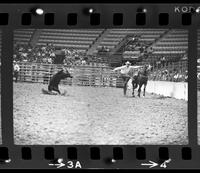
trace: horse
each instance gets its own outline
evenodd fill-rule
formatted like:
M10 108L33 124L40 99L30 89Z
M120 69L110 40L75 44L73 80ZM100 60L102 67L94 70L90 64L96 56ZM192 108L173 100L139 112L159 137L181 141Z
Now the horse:
M139 85L138 93L138 97L140 97L141 89L141 88L144 84L143 95L144 97L145 95L145 93L148 80L148 73L150 69L146 64L141 71L140 69L138 73L138 74L133 76L132 79L132 85L133 89L132 96L135 97L134 92L134 91L138 86Z
M58 86L61 80L67 78L73 78L69 72L67 71L69 70L65 70L65 72L63 69L61 70L57 73L54 75L53 76L50 80L48 87L48 91L46 92L45 91L44 89L43 92L44 93L48 93L47 92L50 94L54 94L51 92L54 91L58 92L58 94L62 94L61 93L59 89Z

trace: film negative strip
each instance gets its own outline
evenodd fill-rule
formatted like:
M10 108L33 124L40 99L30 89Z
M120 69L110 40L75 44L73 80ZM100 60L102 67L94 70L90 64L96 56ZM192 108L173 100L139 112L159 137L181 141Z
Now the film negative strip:
M0 45L1 67L1 92L0 169L19 168L78 169L106 169L162 169L187 168L200 169L200 116L199 112L200 48L200 4L77 4L1 4L0 9Z

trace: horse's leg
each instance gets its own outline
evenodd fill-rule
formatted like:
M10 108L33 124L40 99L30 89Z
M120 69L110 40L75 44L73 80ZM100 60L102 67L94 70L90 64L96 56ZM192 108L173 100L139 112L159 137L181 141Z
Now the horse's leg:
M143 85L143 83L141 81L139 84L138 95L140 98L141 89Z
M136 82L135 81L135 85L134 89L136 89L138 87L138 83Z
M145 96L146 87L147 85L148 79L147 79L144 84L144 91L143 96Z
M137 87L138 86L137 81L133 80L132 83L133 90L132 94L133 98L134 96L135 98L134 91Z
M147 83L144 84L143 96L145 96L145 92Z
M132 88L133 88L132 92L132 96L135 97L134 92L135 87L135 83L136 82L132 81Z

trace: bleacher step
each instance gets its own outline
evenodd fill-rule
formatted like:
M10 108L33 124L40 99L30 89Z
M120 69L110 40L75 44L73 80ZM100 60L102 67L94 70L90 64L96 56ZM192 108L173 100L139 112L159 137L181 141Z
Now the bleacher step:
M100 35L92 46L88 49L87 54L88 55L93 55L102 41L103 41L103 39L109 32L106 28Z

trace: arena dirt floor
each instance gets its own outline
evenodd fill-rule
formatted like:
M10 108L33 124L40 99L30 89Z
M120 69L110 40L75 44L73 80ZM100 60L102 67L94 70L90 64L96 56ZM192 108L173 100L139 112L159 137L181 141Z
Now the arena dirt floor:
M113 145L117 144L124 145L128 144L132 145L157 144L174 144L179 145L188 143L187 112L187 102L183 100L179 100L171 98L166 98L156 95L148 94L144 97L138 98L139 97L132 98L130 89L128 92L129 96L123 97L121 88L111 88L79 86L60 86L61 91L67 90L66 96L52 95L44 95L41 91L42 88L47 88L48 85L28 83L14 83L14 132L15 144L26 145L80 145L84 144L95 145Z

